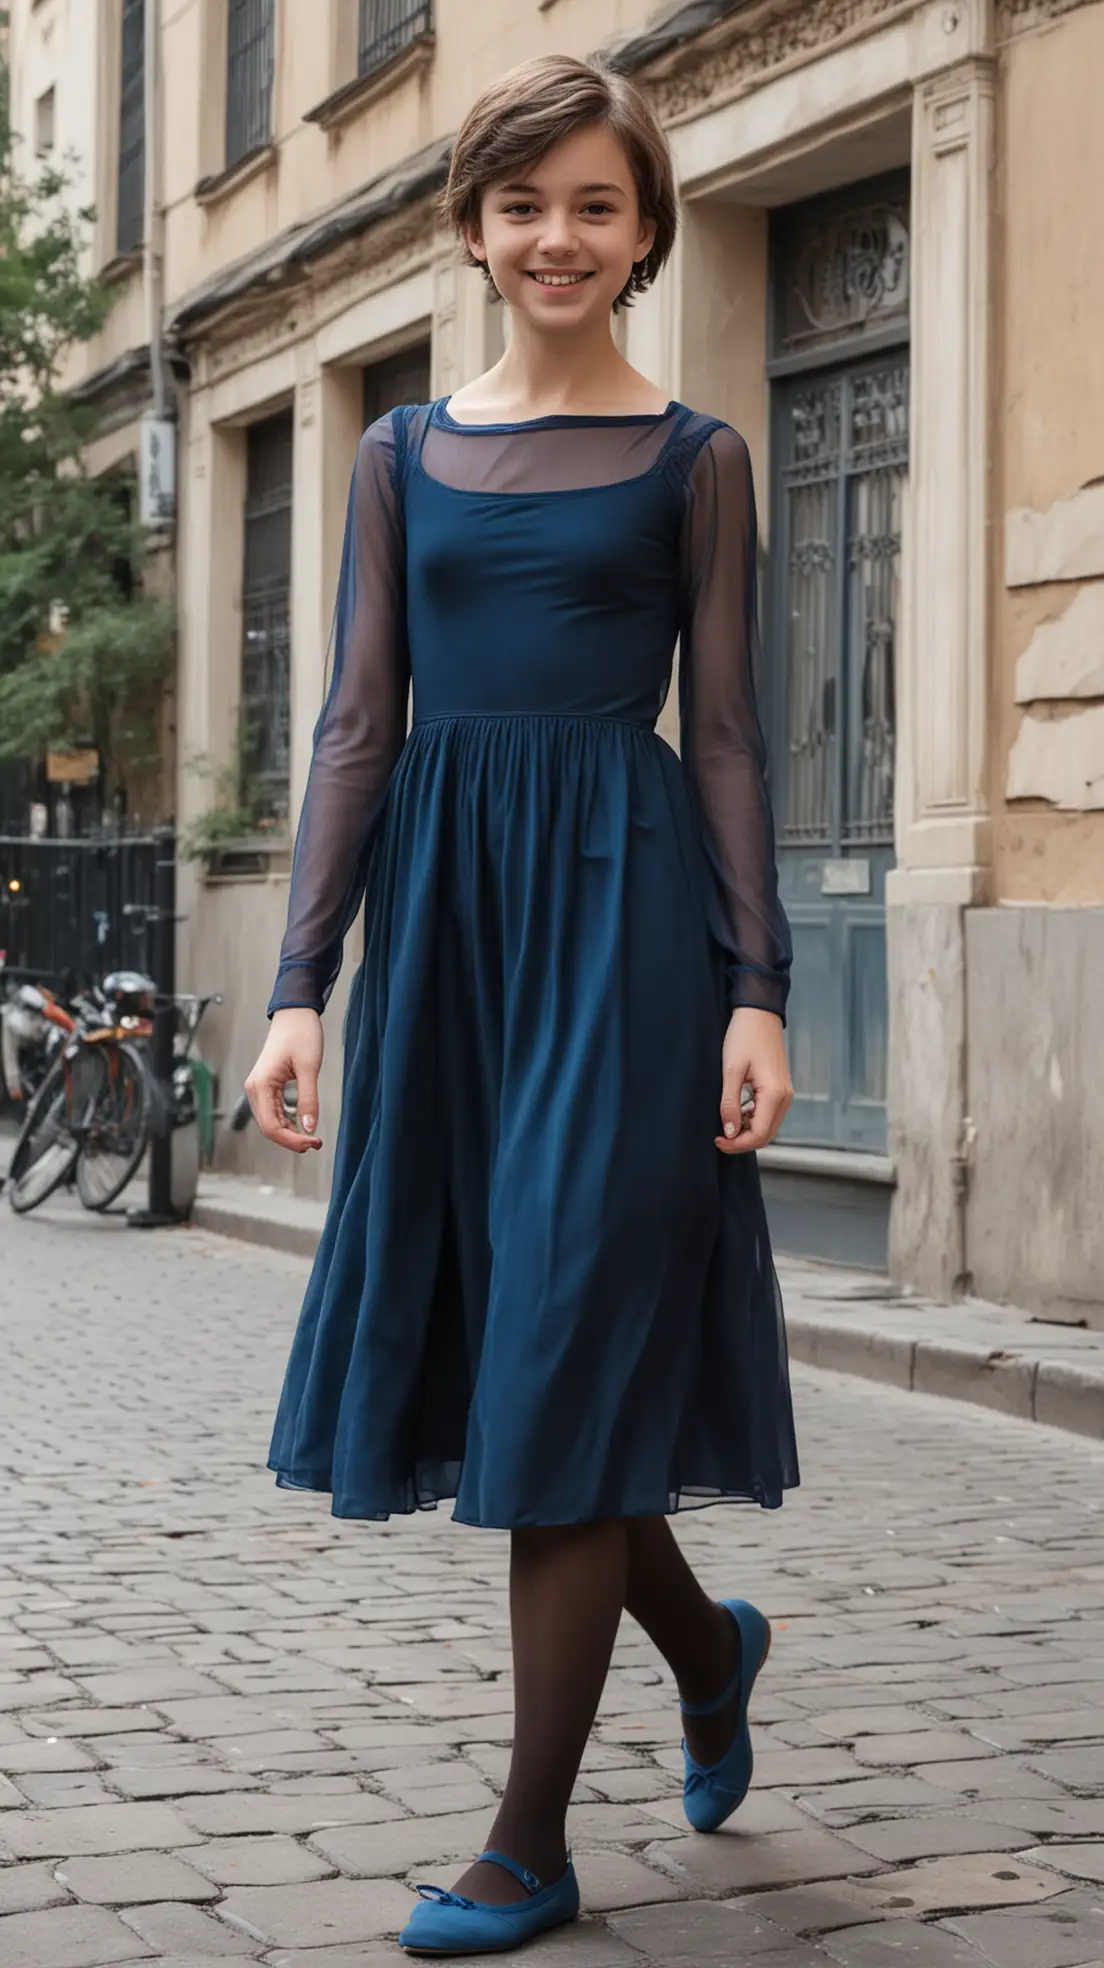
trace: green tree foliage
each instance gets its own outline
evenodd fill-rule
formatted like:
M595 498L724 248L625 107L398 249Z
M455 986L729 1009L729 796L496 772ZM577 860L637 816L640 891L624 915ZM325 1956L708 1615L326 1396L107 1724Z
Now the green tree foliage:
M172 645L171 613L140 590L141 542L124 485L117 479L88 477L82 452L95 430L95 418L68 398L61 385L62 366L71 348L95 335L109 311L110 289L83 274L81 260L93 213L73 206L66 172L46 165L24 173L18 139L13 139L0 85L0 758L25 760L93 744L100 753L103 798L148 772L158 756L162 696Z

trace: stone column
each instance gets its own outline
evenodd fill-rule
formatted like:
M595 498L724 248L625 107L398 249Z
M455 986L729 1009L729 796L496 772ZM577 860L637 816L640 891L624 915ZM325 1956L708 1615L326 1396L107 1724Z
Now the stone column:
M452 243L434 266L434 281L431 390L434 398L446 396L481 374L499 358L504 346L504 308L494 300L482 274L464 264Z
M179 817L184 823L211 805L211 787L197 767L222 766L232 757L240 692L243 513L245 490L245 445L243 429L211 422L211 391L199 387L188 401L186 442L182 445L181 510L178 532L179 712Z
M902 1282L945 1297L968 1283L964 1188L972 1132L966 1109L965 908L986 898L991 847L985 782L988 655L988 431L990 419L990 245L993 154L993 64L979 57L923 82L914 100L912 207L913 318L910 488L903 556L906 589L900 672L896 868L886 883L890 1003L889 1139L898 1183L891 1228L891 1267Z
M326 688L326 666L349 483L361 431L362 371L320 367L314 338L298 344L296 356L291 606L291 743L290 814L293 829L300 809L310 763L314 729Z
M177 820L184 829L211 806L215 789L213 774L232 757L240 683L241 646L242 514L245 485L244 432L211 423L211 391L201 384L188 396L182 433L176 588L178 633L176 696ZM197 864L181 859L178 881L177 977L179 989L206 988L202 937L203 889Z

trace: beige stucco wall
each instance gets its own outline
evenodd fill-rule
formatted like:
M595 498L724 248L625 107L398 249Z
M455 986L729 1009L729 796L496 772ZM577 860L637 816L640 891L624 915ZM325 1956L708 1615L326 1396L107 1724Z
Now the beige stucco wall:
M996 194L1001 279L997 290L998 414L994 424L994 659L991 680L994 893L998 899L1073 904L1104 900L1104 594L1104 522L1088 504L1104 475L1104 369L1100 355L1104 300L1099 189L1104 182L1104 121L1100 113L1100 77L1104 70L1104 4L1069 11L1044 30L1018 36L1001 51ZM1065 563L1091 579L1052 579ZM1013 798L1018 787L1050 795Z
M10 0L11 125L20 139L16 166L28 176L34 171L35 103L50 86L55 92L55 146L52 161L63 165L72 181L65 197L73 210L95 207L96 217L88 232L83 267L88 274L100 272L114 257L116 143L118 108L117 62L120 0ZM141 272L121 269L113 282L114 306L102 330L87 343L70 352L61 380L68 383L99 370L147 339Z
M349 46L356 0L320 0L278 8L272 166L214 204L200 205L192 195L198 180L221 169L222 106L215 81L224 33L224 11L218 0L175 0L163 10L165 75L171 78L165 106L167 300L171 303L213 271L365 184L458 125L478 90L517 62L544 52L587 53L611 35L641 23L652 10L645 0L558 0L551 7L511 0L436 0L436 56L331 131L303 119L353 73L338 61L337 49Z
M968 1103L985 1097L967 1073L967 970L999 945L967 947L965 920L977 903L1100 900L1104 886L1104 815L1014 792L1035 783L1064 798L1104 737L1104 654L1104 486L1096 349L1104 306L1095 194L1104 177L1104 132L1092 86L1104 63L1104 5L1065 1L810 0L782 11L740 10L653 82L671 133L684 196L684 228L672 268L621 324L628 357L671 394L730 418L750 443L769 553L768 389L765 379L767 208L912 161L914 450L905 533L899 688L898 862L889 894L891 1150L899 1175L892 1257L898 1276L933 1290L947 1289L971 1259L956 1183ZM312 266L291 295L255 296L190 336L191 381L180 428L180 815L187 820L207 794L185 763L194 751L225 755L232 738L240 672L244 425L286 404L295 414L292 610L292 812L301 800L318 706L349 469L360 429L362 365L429 339L432 394L444 394L494 360L501 322L434 223L427 200ZM197 201L196 181L222 168L224 0L163 0L167 306L206 278L455 128L479 87L518 60L547 49L584 53L655 14L651 0L437 0L437 51L330 132L303 117L346 78L336 53L356 0L287 0L280 6L272 151L244 182ZM286 901L287 871L275 859L263 880L207 884L193 867L182 876L181 982L229 994L208 1041L232 1097L259 1047ZM245 1137L222 1152L286 1185L323 1192L329 1155L291 1161ZM110 353L144 339L141 290L132 286L105 332ZM340 997L328 1014L329 1114L335 1116ZM1014 1193L1015 1170L1002 1163L990 1193ZM79 0L41 0L44 20ZM106 28L113 0L86 0ZM676 737L674 694L659 728Z

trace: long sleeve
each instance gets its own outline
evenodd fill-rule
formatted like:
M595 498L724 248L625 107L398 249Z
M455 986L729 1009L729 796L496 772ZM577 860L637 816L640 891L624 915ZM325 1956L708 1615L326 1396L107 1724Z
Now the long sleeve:
M711 874L711 931L726 953L729 1006L753 1006L776 1012L784 1024L793 949L789 926L779 899L773 821L766 785L766 747L754 692L757 645L755 502L748 448L736 431L721 425L701 447L691 471L683 543L683 610L680 643L679 688L682 760L691 785Z
M373 831L393 767L404 743L409 676L405 620L404 536L394 481L395 447L391 415L372 425L361 440L350 493L334 623L332 678L314 735L313 754L293 857L287 927L268 1013L298 1005L322 1012L339 971L344 937L361 904Z

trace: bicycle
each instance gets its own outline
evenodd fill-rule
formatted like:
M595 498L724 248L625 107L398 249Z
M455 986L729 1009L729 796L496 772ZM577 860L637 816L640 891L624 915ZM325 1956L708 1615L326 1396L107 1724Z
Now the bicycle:
M64 996L43 985L7 979L0 953L0 1104L15 1111L23 1109L42 1081L57 1050L75 1026Z
M72 1178L84 1207L102 1210L122 1191L140 1163L148 1135L151 1080L137 1041L151 1034L156 987L139 973L116 973L92 991L75 997L69 1010L72 1027L30 1103L13 1155L7 1185L9 1203L18 1214L29 1213Z
M74 1180L82 1207L100 1214L116 1200L136 1174L155 1126L172 1125L194 1095L188 1057L206 1008L223 1000L216 994L182 996L171 1001L181 1018L182 1044L175 1049L173 1090L163 1089L153 1075L148 1046L158 1001L152 980L138 973L112 973L96 991L73 1001L74 1028L32 1100L15 1147L7 1187L10 1204L18 1214L30 1213L67 1181Z

